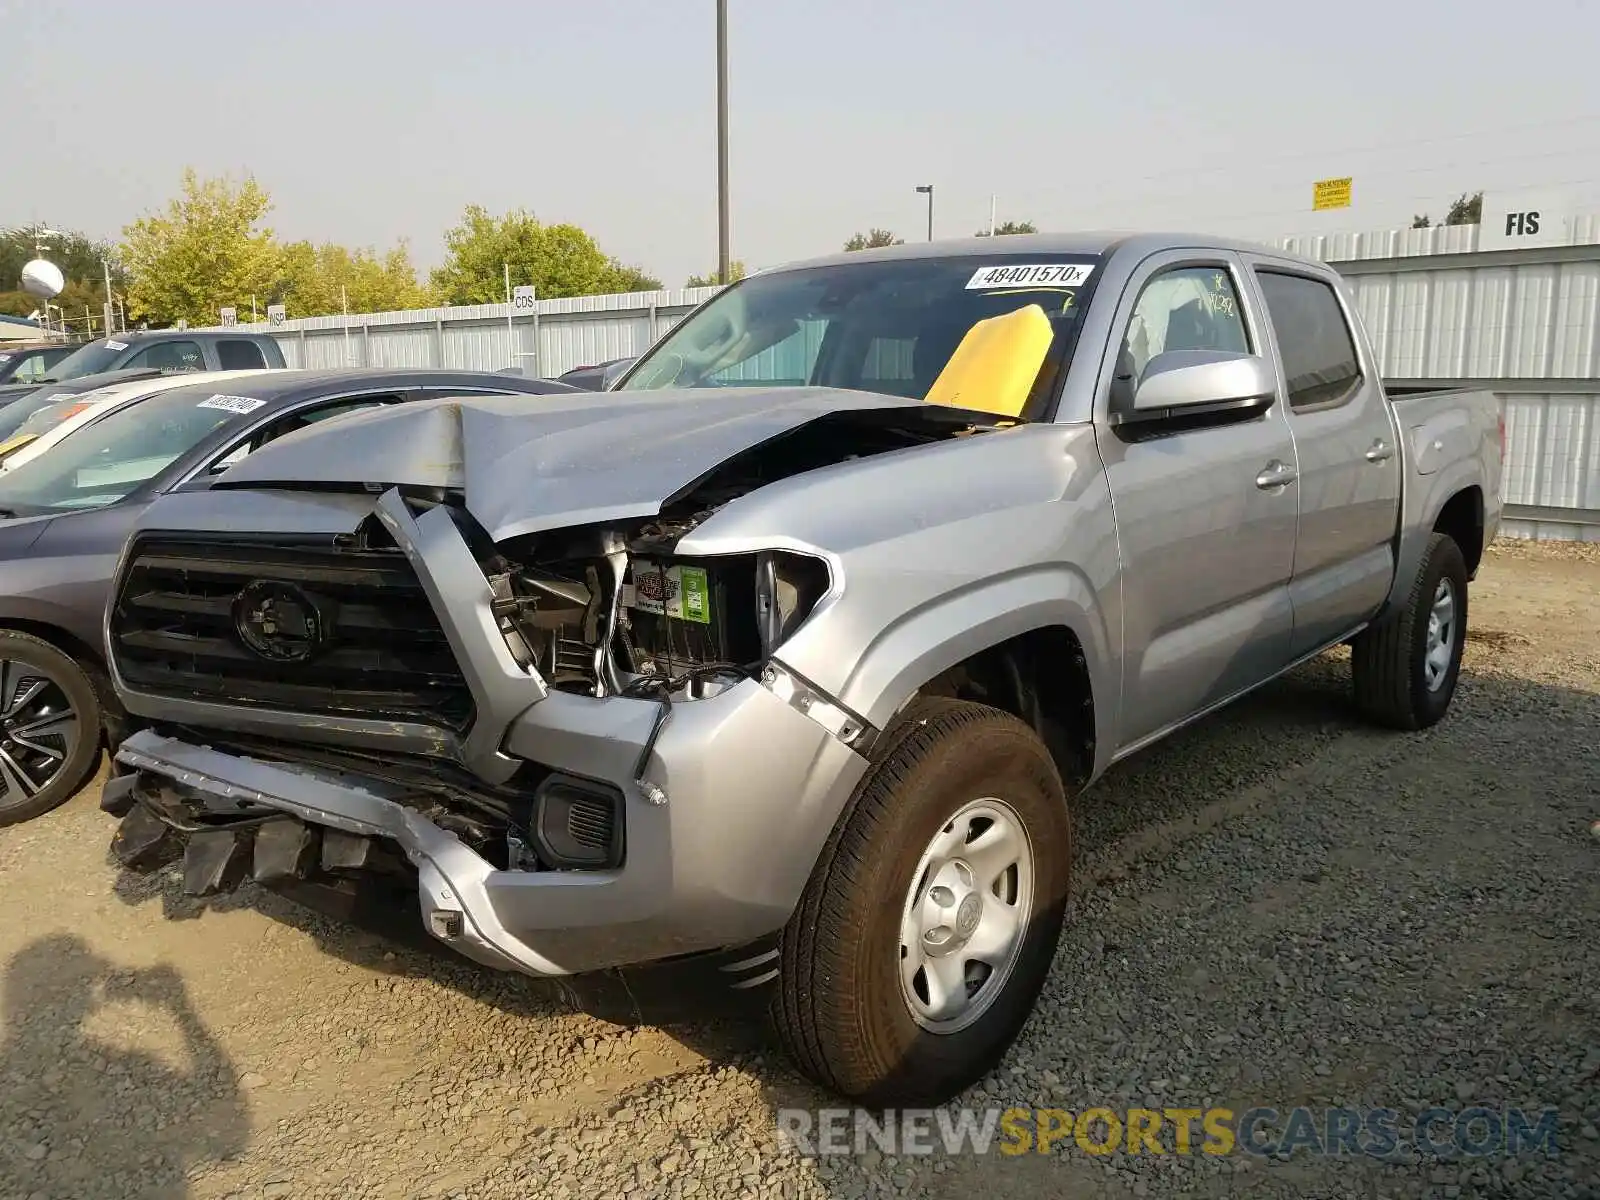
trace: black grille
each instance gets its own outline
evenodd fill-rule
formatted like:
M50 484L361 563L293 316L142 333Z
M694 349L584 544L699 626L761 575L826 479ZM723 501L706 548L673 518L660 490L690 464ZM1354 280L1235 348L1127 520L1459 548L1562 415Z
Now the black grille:
M397 550L339 550L325 544L294 547L246 542L150 540L139 542L124 578L110 625L113 648L121 676L138 691L300 712L416 721L463 730L474 716L471 695L432 607L404 556ZM295 637L283 636L284 623L268 627L251 624L247 616L263 596L293 614ZM305 635L314 621L316 636Z

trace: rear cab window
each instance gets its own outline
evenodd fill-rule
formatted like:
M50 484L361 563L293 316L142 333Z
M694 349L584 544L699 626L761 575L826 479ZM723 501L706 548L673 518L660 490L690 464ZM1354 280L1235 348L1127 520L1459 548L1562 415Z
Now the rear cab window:
M266 368L267 364L261 348L256 343L242 339L222 339L216 345L220 370L232 370Z
M1322 279L1286 272L1258 268L1256 276L1274 330L1284 370L1290 406L1299 411L1336 407L1349 401L1359 389L1363 378L1356 346L1342 306L1332 286Z

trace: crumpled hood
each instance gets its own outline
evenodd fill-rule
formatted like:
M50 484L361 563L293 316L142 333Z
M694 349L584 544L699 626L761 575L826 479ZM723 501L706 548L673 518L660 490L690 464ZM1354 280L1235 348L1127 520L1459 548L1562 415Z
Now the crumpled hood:
M832 412L926 407L920 400L825 387L700 389L441 399L354 414L271 442L220 477L216 487L267 487L275 485L364 484L377 491L392 484L460 489L467 508L495 541L542 530L654 515L665 501L729 458Z

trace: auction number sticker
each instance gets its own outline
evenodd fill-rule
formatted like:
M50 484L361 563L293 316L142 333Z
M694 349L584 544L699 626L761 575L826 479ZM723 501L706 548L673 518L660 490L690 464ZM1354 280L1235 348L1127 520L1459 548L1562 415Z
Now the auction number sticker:
M215 394L200 403L197 407L222 410L240 414L247 414L263 406L265 401L253 398L220 394Z
M1080 286L1088 280L1095 267L1091 264L1053 264L1000 265L981 267L974 273L965 286L967 290L1030 287L1050 287L1055 288Z
M114 340L108 340L106 344L107 348L114 351L121 351L128 348L130 344Z

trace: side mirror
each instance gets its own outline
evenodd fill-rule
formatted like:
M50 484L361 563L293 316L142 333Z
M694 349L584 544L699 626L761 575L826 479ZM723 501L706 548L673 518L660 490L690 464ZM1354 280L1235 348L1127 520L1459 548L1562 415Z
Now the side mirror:
M602 373L600 390L609 390L637 360L637 356L618 359L606 365Z
M1149 361L1134 391L1130 410L1113 415L1114 424L1132 424L1211 415L1242 420L1268 410L1274 400L1275 380L1268 362L1259 356L1235 352L1202 350L1179 350L1160 353Z

